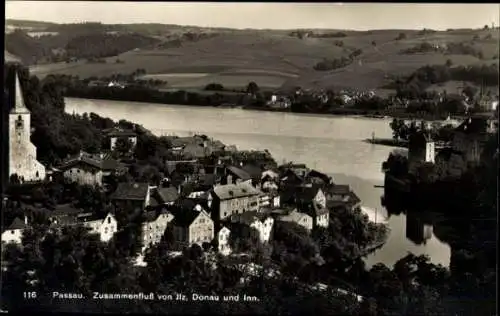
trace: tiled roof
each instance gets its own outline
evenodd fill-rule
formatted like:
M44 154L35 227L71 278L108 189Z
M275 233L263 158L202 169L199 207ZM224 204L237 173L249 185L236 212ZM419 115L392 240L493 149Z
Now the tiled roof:
M328 188L328 192L332 194L349 194L350 190L350 189L349 185L335 185Z
M262 174L262 170L259 166L248 164L245 165L240 168L247 173L252 179L257 180L261 178Z
M163 202L163 203L167 203L176 201L179 196L178 191L175 187L171 186L169 187L157 187L156 192L160 197Z
M300 222L304 216L311 216L307 214L296 211L298 210L294 210L290 212L287 214L281 215L280 214L278 218L283 221L287 221Z
M61 170L66 170L76 165L80 164L84 164L100 170L113 170L118 169L119 165L118 161L109 158L105 159L101 159L100 157L86 153L82 153L78 155L70 158L63 162L61 166L57 168Z
M307 174L307 178L319 178L323 181L327 183L330 182L330 177L327 175L318 171L313 169Z
M85 222L98 221L103 221L109 214L104 214L106 215L101 214L91 213L86 213L88 214L83 214L77 215L76 220L77 218L77 222L81 222L81 223Z
M193 209L182 209L178 208L180 209L175 209L173 212L174 218L172 222L174 226L182 227L186 227L190 226L193 222L200 214L200 212Z
M72 204L61 204L56 206L54 211L50 212L49 216L57 217L68 216L75 216L82 213L82 210L74 207Z
M23 229L27 227L27 225L25 225L24 221L17 217L16 217L8 228L7 230L12 230Z
M325 214L326 214L330 211L326 208L322 208L316 203L305 203L300 205L299 204L298 211L301 212L305 213L311 216L317 216Z
M184 154L188 154L195 158L202 158L209 155L211 153L210 152L209 148L206 148L201 145L197 144L189 144L184 147L183 152Z
M112 200L145 200L149 187L148 183L119 183L117 189L112 195Z
M238 184L231 184L216 186L214 187L213 191L217 197L222 200L230 199L248 196L253 196L261 194L259 191L249 184L245 183L240 183Z
M226 168L229 171L233 174L240 179L244 181L252 179L251 178L251 176L244 170L240 168L234 166L230 166Z

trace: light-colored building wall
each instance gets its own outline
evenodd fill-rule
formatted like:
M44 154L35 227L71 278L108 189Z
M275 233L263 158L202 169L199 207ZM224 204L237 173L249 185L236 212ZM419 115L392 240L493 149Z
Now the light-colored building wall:
M147 222L142 223L142 231L141 238L143 242L143 248L145 249L155 244L160 242L163 236L168 225L174 218L172 214L168 213L163 213L158 216L155 221Z
M220 201L219 210L219 219L223 220L230 217L231 215L243 213L247 211L257 211L259 208L259 195L250 196Z
M21 244L21 242L23 234L24 229L16 229L12 230L7 230L2 233L1 239L2 243L10 243Z
M189 241L190 245L196 243L201 246L205 242L210 243L214 238L214 224L212 220L209 215L205 211L201 211L199 216L192 223L189 228Z
M16 174L25 181L39 181L45 179L46 173L46 169L36 158L36 147L32 144L30 139L31 133L31 129L30 114L28 113L11 113L9 116L9 176Z
M296 214L290 215L286 215L278 217L278 220L285 222L293 222L301 226L307 230L307 231L311 231L313 228L313 218L309 215L304 213L300 213L296 212Z
M232 252L232 250L230 246L230 230L226 227L224 227L218 232L217 237L218 251L223 255L227 256L228 255Z
M325 214L323 214L316 216L316 226L327 228L329 225L329 214L327 213Z
M64 178L72 182L75 182L81 185L92 185L101 186L102 184L103 172L100 170L93 170L89 168L83 168L77 165L67 170L63 173Z
M85 221L84 226L88 227L91 229L90 233L94 234L98 234L102 242L108 242L114 235L118 231L117 222L114 216L109 213L104 220L98 220L86 222Z
M327 207L326 206L326 197L324 193L321 189L319 189L314 199L316 203L318 203L323 208Z

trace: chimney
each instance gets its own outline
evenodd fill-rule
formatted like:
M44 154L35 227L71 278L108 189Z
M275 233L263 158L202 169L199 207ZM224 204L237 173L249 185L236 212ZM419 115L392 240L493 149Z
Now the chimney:
M28 219L26 215L24 217L24 224L27 225L28 225Z

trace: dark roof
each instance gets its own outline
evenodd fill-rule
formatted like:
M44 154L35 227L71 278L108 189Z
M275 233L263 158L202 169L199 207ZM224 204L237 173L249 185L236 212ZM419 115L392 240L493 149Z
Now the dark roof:
M157 219L160 214L156 211L152 210L153 211L148 211L144 213L143 212L143 216L144 222L153 222Z
M318 193L320 189L320 187L315 185L311 185L313 186L299 187L295 188L296 192L295 194L298 200L305 201L311 201L315 198Z
M318 171L313 169L307 174L307 178L319 178L326 183L329 183L331 178L327 175Z
M116 129L115 129L107 133L107 135L110 137L133 137L138 135L132 130Z
M109 214L104 214L106 215L101 214L91 213L86 213L84 214L78 214L76 218L78 222L100 221L104 220Z
M210 152L209 148L206 148L201 145L193 143L189 144L188 144L184 147L183 152L185 154L189 154L193 157L196 158L202 158L209 155L211 153Z
M463 156L463 153L454 149L450 147L446 147L448 148L444 148L439 151L438 152L436 156L436 161L440 159L449 160L452 156L453 155L458 155Z
M116 170L119 166L119 162L116 160L108 158L106 159L101 159L99 156L81 152L82 153L68 159L64 161L58 169L62 170L66 170L76 165L82 164L87 165L96 169L103 170Z
M180 209L175 209L173 212L174 218L172 222L174 226L182 227L186 227L190 226L193 222L200 214L200 212L193 209L188 209L178 208Z
M229 184L225 185L215 186L213 190L214 194L221 200L230 199L248 196L253 196L261 194L259 191L249 184L245 183L240 183L238 184Z
M325 214L329 212L327 208L323 208L318 205L317 203L312 202L310 203L305 203L298 206L298 211L309 215L315 217L313 216L321 215Z
M240 168L234 166L231 166L227 167L228 172L229 171L234 175L240 179L244 181L249 180L252 178L246 171Z
M260 166L249 164L247 164L241 167L241 169L247 173L253 180L257 180L261 179L262 173L263 170L259 167Z
M119 183L117 188L115 192L113 193L111 198L114 200L145 200L147 193L149 189L149 183Z
M11 224L10 226L9 224L8 230L10 230L23 229L27 227L27 225L25 225L24 221L17 217L16 217Z
M52 212L50 212L50 216L58 217L67 216L75 216L82 213L82 210L74 207L72 204L58 204Z
M350 190L350 186L348 185L335 185L328 188L328 192L334 194L349 194Z
M349 203L352 204L356 204L361 202L361 200L357 195L355 192L351 191L349 193Z
M199 183L200 184L204 186L212 186L216 184L216 182L217 178L215 174L200 174L199 176L198 174L198 179L197 179Z
M171 186L169 187L158 187L155 191L159 196L163 203L167 203L176 201L179 196L178 191L175 187Z

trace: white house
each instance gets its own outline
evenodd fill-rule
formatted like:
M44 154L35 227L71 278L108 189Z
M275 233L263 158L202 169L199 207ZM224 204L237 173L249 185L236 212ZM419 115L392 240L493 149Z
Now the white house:
M21 244L22 237L23 235L24 229L28 227L27 222L27 216L26 218L25 216L24 221L18 218L15 218L11 225L2 233L1 239L2 243L12 243Z
M247 225L256 229L259 233L260 241L264 243L269 241L273 225L274 225L274 220L269 214L256 212L257 211L251 211L240 214L236 214L230 217L233 223L239 223Z
M173 220L174 216L169 212L163 211L159 213L155 211L149 211L144 214L145 220L142 224L142 230L141 239L143 243L143 250L147 249L150 246L160 242L162 238L169 223Z
M226 227L224 226L217 234L217 240L218 250L222 255L226 256L230 254L232 252L229 241L231 231Z
M108 242L118 230L117 222L114 216L110 212L103 218L97 217L93 215L84 214L77 216L78 222L91 229L90 234L98 234L102 242Z
M293 222L305 228L307 231L311 231L313 228L314 221L312 216L308 215L309 214L299 212L295 209L287 214L277 216L279 221L288 222Z

